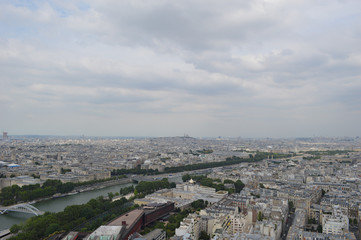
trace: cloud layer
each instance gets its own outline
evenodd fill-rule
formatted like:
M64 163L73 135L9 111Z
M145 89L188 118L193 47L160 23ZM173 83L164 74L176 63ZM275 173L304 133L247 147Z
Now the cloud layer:
M361 2L357 0L316 0L288 1L284 0L216 1L167 1L163 0L147 1L140 0L124 1L109 0L101 1L20 1L9 0L0 2L0 111L0 126L11 134L105 135L112 136L171 136L186 133L196 136L292 137L297 136L352 136L361 135L359 124L361 117Z

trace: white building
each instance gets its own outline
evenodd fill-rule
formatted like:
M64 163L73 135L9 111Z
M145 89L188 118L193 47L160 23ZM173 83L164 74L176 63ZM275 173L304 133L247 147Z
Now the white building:
M349 220L347 216L343 214L341 210L338 206L334 206L333 210L332 215L328 215L324 214L322 220L323 233L331 234L335 234L339 235L344 234L349 232Z
M265 237L270 237L277 240L280 239L282 230L282 223L279 221L270 221L264 220L262 221L257 221L257 222L254 228L254 232L252 233L257 233Z
M184 220L180 223L180 227L175 230L175 231L176 236L182 236L189 235L189 239L197 240L199 238L200 230L200 225L201 217L196 214L189 214L189 216L183 219Z
M241 233L245 231L246 227L246 216L245 216L242 214L237 214L235 215L230 215L230 220L232 228L232 233L237 233L237 232Z

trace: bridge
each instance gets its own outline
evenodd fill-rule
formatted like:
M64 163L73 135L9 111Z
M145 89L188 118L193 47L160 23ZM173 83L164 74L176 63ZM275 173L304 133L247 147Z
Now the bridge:
M0 214L4 214L11 211L15 212L19 212L33 214L37 216L41 215L45 212L43 212L39 210L33 206L29 204L16 204L18 205L6 206L1 206L0 209Z
M168 178L169 182L183 183L182 182L181 175L177 174L163 174L159 175L152 175L148 176L136 175L131 176L131 180L135 183L138 183L142 181L159 181L163 179L164 178Z
M131 177L132 181L136 183L138 183L142 181L154 181L161 180L161 178L159 177L157 178L153 176L154 177L142 176L139 175Z

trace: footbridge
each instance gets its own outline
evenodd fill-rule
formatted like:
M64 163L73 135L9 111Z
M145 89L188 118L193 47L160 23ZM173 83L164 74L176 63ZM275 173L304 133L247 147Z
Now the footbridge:
M19 212L33 214L37 216L41 215L45 212L43 212L39 210L33 206L29 204L16 204L18 205L6 206L0 206L0 214L5 214L5 213L13 211L14 212Z

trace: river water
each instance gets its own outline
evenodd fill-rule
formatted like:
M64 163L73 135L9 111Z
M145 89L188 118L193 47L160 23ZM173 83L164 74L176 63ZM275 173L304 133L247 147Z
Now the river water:
M72 205L83 204L87 202L91 199L100 196L106 196L110 192L119 192L120 188L123 188L132 185L132 183L127 183L125 184L121 184L108 187L96 190L80 193L74 195L58 198L47 200L40 202L32 204L35 207L44 212L48 211L49 212L58 212L63 211L66 206ZM27 221L25 220L35 215L30 214L14 212L7 213L9 214L0 215L0 231L6 229L10 228L12 225L22 223Z

